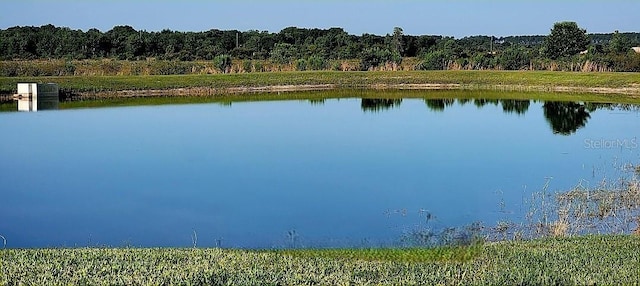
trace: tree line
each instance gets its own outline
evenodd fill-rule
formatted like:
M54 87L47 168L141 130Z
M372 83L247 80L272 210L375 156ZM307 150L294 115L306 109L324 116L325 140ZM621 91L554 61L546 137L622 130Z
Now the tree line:
M52 59L76 60L93 59L111 59L132 61L150 59L170 61L211 61L220 72L229 72L232 61L243 61L244 71L255 70L251 65L252 61L267 61L274 64L292 66L297 70L312 70L337 69L328 63L344 60L359 60L358 70L391 69L416 69L429 70L454 69L554 70L611 71L640 71L640 55L630 48L640 45L640 33L588 34L574 22L554 23L548 35L498 37L488 36L474 36L457 39L452 37L433 35L405 35L401 27L395 27L386 35L363 34L359 36L349 34L341 28L315 29L288 27L277 33L262 31L212 30L201 32L182 32L165 29L159 32L137 30L130 26L116 26L105 33L93 28L86 31L48 25L37 27L13 27L0 30L0 59L6 61ZM410 67L402 64L404 58L415 58Z

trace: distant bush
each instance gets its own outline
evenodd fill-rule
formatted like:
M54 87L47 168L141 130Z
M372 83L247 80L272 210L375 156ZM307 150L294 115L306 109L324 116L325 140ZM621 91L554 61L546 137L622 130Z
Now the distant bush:
M416 67L417 70L441 70L445 69L448 65L449 57L442 51L433 51L425 54L422 58L422 60Z
M264 66L262 62L258 61L257 60L254 64L254 68L256 72L263 72Z
M270 55L270 59L274 62L280 64L289 64L297 57L297 53L296 49L293 45L286 43L276 43L271 51Z
M304 59L298 59L295 64L297 72L298 71L303 71L307 70L307 61Z
M178 61L159 61L157 62L153 62L152 69L153 70L152 74L165 75L186 74L190 71L190 67L187 63Z
M312 56L307 59L308 64L308 68L311 70L323 70L325 69L327 65L327 61L323 57L319 56Z
M531 61L531 58L527 52L524 48L516 47L510 47L501 53L498 58L498 63L503 69L510 70L515 70L528 69Z
M214 66L221 72L226 73L230 72L232 63L230 55L226 55L222 54L224 55L219 55L215 57L214 56L213 62Z
M618 54L613 54L606 58L606 62L607 66L611 67L614 71L631 72L640 72L640 54L633 52L626 53Z
M368 48L363 51L361 55L361 62L360 69L364 71L368 70L389 64L396 64L398 65L402 62L402 58L399 53L384 48L374 47L372 48Z
M252 69L253 65L251 60L244 60L242 63L243 71L246 72L252 72Z
M487 53L479 53L475 55L471 58L472 69L494 69L497 65L497 60L493 54Z
M331 70L338 71L342 71L342 63L338 61L334 61L331 65Z

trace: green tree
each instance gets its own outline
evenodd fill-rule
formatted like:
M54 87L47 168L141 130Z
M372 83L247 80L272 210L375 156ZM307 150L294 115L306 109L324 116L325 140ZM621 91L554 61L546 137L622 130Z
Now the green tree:
M497 61L496 57L492 54L484 52L479 52L474 55L470 59L472 66L473 69L493 69L497 65Z
M227 55L222 54L224 55L219 55L214 58L213 61L214 65L219 71L223 73L227 73L230 69L232 64L231 57Z
M274 47L271 51L270 56L271 60L277 63L282 64L288 64L292 62L297 56L297 52L295 46L291 44L287 43L279 43L274 45Z
M621 34L616 30L612 36L608 47L610 52L617 53L625 53L629 51L632 45L630 40L628 38Z
M582 51L586 50L590 42L586 34L586 30L579 28L575 22L559 22L554 24L550 34L545 38L544 47L545 53L549 58L554 59L575 55Z
M531 60L530 56L524 48L515 46L507 48L498 58L498 62L500 66L501 65L503 69L510 70L515 70L526 69L529 65Z
M404 48L403 33L403 29L399 27L394 27L393 32L392 41L394 50L396 53L401 55L404 54Z
M116 26L105 34L111 39L112 46L111 55L120 59L133 59L136 51L134 50L138 48L136 42L139 38L139 34L133 27L129 26Z
M444 52L445 51L438 50L429 52L422 56L422 60L416 67L416 69L421 70L441 70L446 69L446 67L451 60L451 57Z
M361 57L361 70L369 70L369 69L384 65L388 63L393 63L400 64L402 60L401 55L394 51L393 52L388 49L382 49L378 47L374 47L372 48L368 48L363 51Z

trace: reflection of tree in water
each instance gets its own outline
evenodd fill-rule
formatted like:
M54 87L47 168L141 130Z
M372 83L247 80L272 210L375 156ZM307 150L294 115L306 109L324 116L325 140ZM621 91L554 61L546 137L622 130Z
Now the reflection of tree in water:
M640 112L640 105L635 104L617 103L603 103L591 102L587 102L585 103L584 104L586 109L591 112L599 109L613 111L625 111Z
M564 102L543 102L543 114L555 134L569 135L574 133L580 128L584 127L590 118L590 112L603 109L608 110L640 111L640 105L628 104L594 103ZM501 104L503 112L507 113L524 114L529 110L532 100L502 99L456 99L449 98L445 99L424 99L426 105L430 110L440 112L453 105L457 102L461 106L472 101L474 105L480 108L486 105L492 104L496 106ZM403 99L372 99L362 98L361 106L363 111L379 111L399 106ZM538 102L533 100L534 103Z
M323 99L309 99L309 101L311 104L312 105L324 105L325 103L325 99L321 98Z
M401 103L403 99L380 99L362 98L361 107L363 111L370 111L375 112L389 109L393 107L398 107Z
M502 107L504 112L506 113L510 113L523 114L527 112L530 104L530 100L516 100L504 99L506 100L501 100Z
M585 126L590 116L590 115L584 105L576 102L545 102L543 106L544 115L546 119L551 126L552 129L555 134L569 135L573 133L578 129Z
M474 99L474 105L476 105L478 107L482 107L488 104L493 104L497 106L499 102L499 100L497 99Z
M427 106L430 110L437 111L444 111L445 107L450 106L451 106L455 103L455 99L425 99L425 102Z

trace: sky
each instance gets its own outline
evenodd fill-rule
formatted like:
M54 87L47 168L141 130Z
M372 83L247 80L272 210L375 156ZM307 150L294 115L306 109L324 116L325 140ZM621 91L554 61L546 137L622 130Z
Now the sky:
M322 1L288 0L268 1L246 0L212 0L156 1L116 0L108 1L0 0L0 29L16 26L40 26L48 24L86 31L93 27L105 32L117 25L129 25L137 30L156 31L167 29L178 31L206 31L212 29L245 31L250 30L277 32L287 27L322 28L341 27L351 34L359 35L366 33L381 35L392 33L394 27L401 27L406 35L444 35L458 38L477 35L507 36L512 35L547 35L555 22L574 21L589 33L634 32L640 32L640 0L583 1L541 0L537 1L499 0L486 1L460 0L399 0L393 1L371 0L330 0Z

